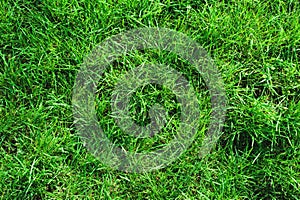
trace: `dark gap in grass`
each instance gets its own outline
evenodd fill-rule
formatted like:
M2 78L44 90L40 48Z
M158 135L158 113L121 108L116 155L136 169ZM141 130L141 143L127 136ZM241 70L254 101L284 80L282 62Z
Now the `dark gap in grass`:
M251 133L247 133L243 132L243 133L237 135L233 141L233 144L232 144L236 153L241 152L246 152L252 149L253 153L256 154L257 154L262 151L265 152L270 152L271 148L272 142L265 139L261 140L260 138L252 136Z
M76 128L74 123L75 119L74 121L74 117L73 114L69 120L69 122L72 122L68 124L70 125L68 127L71 135L77 134L76 133Z
M43 198L41 195L37 194L33 196L33 199L36 200L42 200Z
M283 185L281 181L285 181L282 178L277 175L282 173L283 172L279 171L272 170L272 174L269 174L268 169L269 168L268 163L262 161L261 165L266 167L267 165L266 170L262 169L258 169L252 174L255 174L253 181L255 182L250 187L254 194L256 194L255 197L259 199L269 199L273 198L280 199L293 199L293 194L289 192L281 192L284 191L295 191L296 187L295 189L291 184L285 185ZM283 169L276 169L279 170L285 170Z
M1 136L4 137L1 142L2 146L2 147L8 154L12 154L14 155L16 154L18 149L17 148L17 144L16 146L17 142L15 138L13 137L15 136L7 136L3 135L5 136Z
M263 87L254 87L254 97L257 98L261 97L263 94Z

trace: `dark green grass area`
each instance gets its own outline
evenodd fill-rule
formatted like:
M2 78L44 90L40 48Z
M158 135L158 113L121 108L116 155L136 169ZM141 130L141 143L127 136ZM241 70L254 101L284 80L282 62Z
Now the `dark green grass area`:
M300 2L295 0L256 1L252 0L174 1L102 1L98 0L24 1L8 1L0 0L0 199L300 199L300 68L299 64L300 50ZM144 174L131 174L113 170L102 163L86 150L78 136L74 127L71 101L73 87L77 73L84 58L104 39L121 32L140 27L163 27L173 29L189 36L203 46L214 60L224 80L228 103L228 108L223 134L212 152L203 158L199 157L203 133L207 131L210 109L210 97L200 75L190 66L175 56L164 56L164 52L146 51L137 53L133 56L125 56L117 61L104 73L103 80L99 80L97 104L96 108L100 123L108 136L117 143L132 151L149 151L168 143L175 133L179 120L177 115L180 110L172 92L165 88L151 85L134 93L130 115L140 125L147 124L149 107L155 103L161 103L167 111L167 118L170 122L160 135L141 141L132 137L124 136L114 121L110 109L110 94L121 75L139 63L157 63L168 64L181 72L194 87L199 100L201 120L199 130L191 147L178 159L166 168Z

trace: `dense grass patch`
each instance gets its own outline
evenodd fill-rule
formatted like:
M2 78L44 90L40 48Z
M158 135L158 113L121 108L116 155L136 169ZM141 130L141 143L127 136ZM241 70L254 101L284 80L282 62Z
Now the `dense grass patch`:
M295 0L255 1L250 0L236 1L163 1L101 1L97 0L25 1L0 1L0 198L5 199L300 199L300 69L299 63L300 47L299 2ZM110 137L121 145L134 149L138 146L146 151L168 142L169 137L176 132L176 112L180 112L172 93L166 88L150 87L135 92L131 116L140 124L147 123L147 106L156 103L162 103L173 121L163 134L151 140L137 141L122 134L110 116L110 92L122 73L141 62L158 63L168 63L182 73L196 89L201 109L202 118L199 131L192 146L176 161L164 169L143 174L132 174L115 171L104 165L87 151L78 137L74 128L71 102L73 85L80 65L93 48L107 37L136 27L165 27L184 33L202 45L214 60L224 79L228 101L228 108L224 133L212 153L201 159L199 157L202 135L207 131L210 97L200 75L175 56L167 57L162 52L148 51L136 53L133 57L125 56L107 70L98 86L99 94L96 100L99 120Z

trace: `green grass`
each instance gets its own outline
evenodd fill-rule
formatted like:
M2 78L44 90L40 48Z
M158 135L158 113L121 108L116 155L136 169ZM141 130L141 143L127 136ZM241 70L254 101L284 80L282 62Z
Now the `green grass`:
M212 1L208 2L187 0L173 1L119 1L81 0L41 1L8 1L0 0L0 199L300 199L300 68L299 64L300 50L300 6L297 0L256 1L252 0ZM178 159L166 168L143 174L133 174L116 171L104 165L86 150L76 133L73 123L71 98L76 75L84 58L102 41L110 36L138 27L163 27L173 29L189 36L202 45L214 60L224 80L228 102L228 108L224 132L212 153L203 158L198 158L201 145L201 137L206 131L210 111L209 96L200 75L179 59L170 59L161 52L151 51L139 52L132 56L126 56L118 61L105 74L104 78L99 83L99 97L96 101L99 120L109 137L130 150L135 150L140 146L140 150L148 151L164 143L176 132L176 113L178 109L171 92L167 89L154 86L137 91L133 98L132 117L143 126L147 121L146 112L141 112L155 103L162 103L173 121L173 126L166 127L161 135L149 140L137 141L121 134L110 114L110 92L120 75L138 63L168 63L183 73L198 92L202 118L197 136L191 147Z

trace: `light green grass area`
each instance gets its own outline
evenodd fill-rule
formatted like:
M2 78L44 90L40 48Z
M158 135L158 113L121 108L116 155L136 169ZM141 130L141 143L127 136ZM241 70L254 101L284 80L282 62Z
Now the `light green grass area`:
M201 1L194 0L164 1L127 0L121 1L81 0L54 0L10 1L0 0L0 199L223 199L300 199L300 34L300 5L298 0L276 0L272 1L238 0L227 1L223 0ZM148 124L147 112L153 103L160 103L167 111L167 119L171 122L160 134L150 139L136 140L123 134L111 116L110 105L110 95L114 85L123 73L141 63L159 63L168 64L180 71L195 88L199 100L201 120L199 130L191 147L174 162L165 168L151 172L139 174L116 171L103 164L87 151L77 134L74 126L71 100L73 87L77 73L85 57L103 40L118 33L138 27L160 27L169 28L185 34L202 45L213 59L224 80L228 104L225 126L222 135L213 151L203 158L198 157L202 139L209 123L210 99L207 89L201 77L194 68L175 56L165 56L165 52L155 51L138 52L132 56L125 56L114 63L105 73L98 86L99 98L95 99L99 121L109 138L130 151L149 151L169 142L176 130L178 123L178 106L174 100L174 94L166 88L153 85L137 90L132 99L131 117L140 125Z

